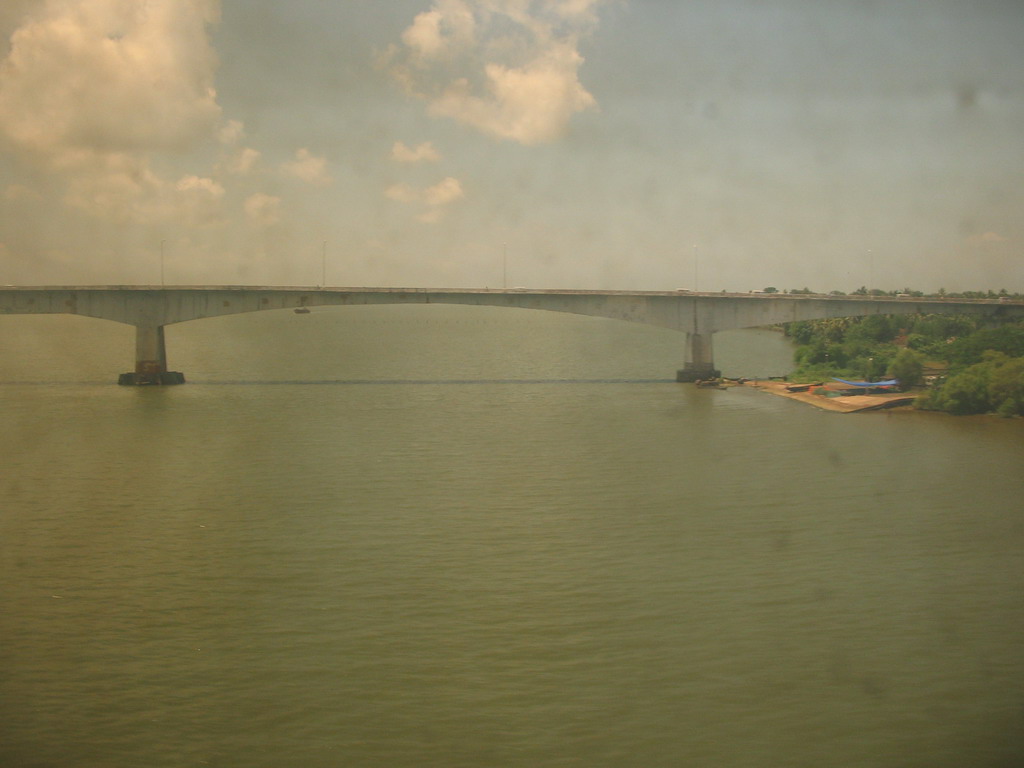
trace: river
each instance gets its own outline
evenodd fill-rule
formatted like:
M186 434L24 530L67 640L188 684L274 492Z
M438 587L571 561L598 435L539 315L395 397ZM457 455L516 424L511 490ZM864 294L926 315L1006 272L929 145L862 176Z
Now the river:
M895 766L1016 766L1024 753L1024 421L899 412L837 415L751 389L702 390L670 381L682 363L683 335L643 326L545 312L433 306L344 308L217 318L168 328L169 363L190 380L182 387L124 388L112 384L131 365L132 329L79 317L2 317L0 327L0 765L37 767L524 766ZM786 371L791 352L781 334L759 329L717 335L716 360L727 375L766 376Z

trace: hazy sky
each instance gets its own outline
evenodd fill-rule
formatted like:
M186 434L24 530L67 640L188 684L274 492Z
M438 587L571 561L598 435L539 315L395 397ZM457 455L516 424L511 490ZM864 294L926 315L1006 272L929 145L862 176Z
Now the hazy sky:
M154 283L160 280L161 247L167 284L319 284L325 251L328 284L500 288L505 252L509 286L646 289L693 287L705 290L744 290L766 287L852 290L867 283L884 288L1024 288L1024 4L1017 0L484 0L2 0L0 21L0 284Z

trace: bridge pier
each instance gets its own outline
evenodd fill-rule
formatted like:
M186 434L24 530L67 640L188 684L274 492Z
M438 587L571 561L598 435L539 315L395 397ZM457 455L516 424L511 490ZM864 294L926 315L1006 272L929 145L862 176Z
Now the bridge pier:
M698 381L720 377L721 372L714 368L713 357L712 334L687 333L686 350L684 368L677 370L676 382L693 382Z
M162 385L183 384L185 380L183 373L167 370L166 354L164 334L164 325L148 324L136 324L136 336L135 371L120 374L118 381L119 385Z

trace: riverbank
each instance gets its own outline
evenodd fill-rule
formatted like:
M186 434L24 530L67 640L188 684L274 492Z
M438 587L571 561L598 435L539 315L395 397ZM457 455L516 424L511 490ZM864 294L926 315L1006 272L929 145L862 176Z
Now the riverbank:
M910 406L916 396L914 394L902 393L871 394L829 397L809 391L793 392L788 390L789 382L769 380L746 380L741 386L752 387L771 394L806 403L825 410L844 413L850 413Z

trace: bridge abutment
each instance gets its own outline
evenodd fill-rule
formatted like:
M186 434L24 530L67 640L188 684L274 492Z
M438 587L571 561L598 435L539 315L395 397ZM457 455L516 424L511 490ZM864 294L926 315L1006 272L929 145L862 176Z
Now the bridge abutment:
M708 334L688 333L687 338L684 368L677 370L676 381L689 383L719 377L722 373L714 368L713 358L712 335Z
M117 384L124 385L169 385L185 383L184 373L167 370L164 326L153 324L137 324L136 329L135 371L120 374Z

